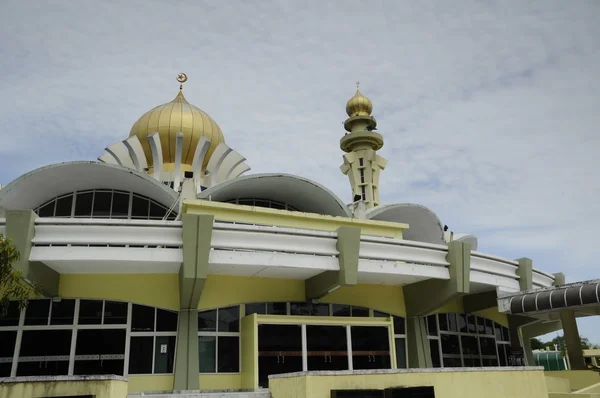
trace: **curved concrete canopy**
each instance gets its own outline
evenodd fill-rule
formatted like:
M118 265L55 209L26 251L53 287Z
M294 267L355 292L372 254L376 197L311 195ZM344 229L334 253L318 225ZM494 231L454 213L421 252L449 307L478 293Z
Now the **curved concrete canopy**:
M177 198L178 194L173 190L146 175L125 167L104 163L84 161L78 161L55 164L39 168L23 175L4 187L0 192L0 208L7 210L33 209L51 199L70 192L91 189L110 189L126 191L131 191L150 198L169 208Z
M209 199L222 202L238 198L254 198L267 199L285 203L301 211L326 215L349 217L349 212L345 204L332 192L325 187L313 181L298 176L286 174L256 174L235 178L221 183L198 194L198 199Z
M436 214L429 209L423 206L414 204L392 204L390 205L378 206L367 212L367 218L377 220L406 223L409 225L409 229L403 232L403 238L408 240L438 244L445 244L443 226Z

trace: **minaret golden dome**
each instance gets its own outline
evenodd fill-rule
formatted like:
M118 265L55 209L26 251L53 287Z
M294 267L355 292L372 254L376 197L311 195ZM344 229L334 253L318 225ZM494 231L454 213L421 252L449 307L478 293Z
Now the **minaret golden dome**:
M161 143L164 167L168 170L175 163L176 141L177 133L183 132L183 147L181 161L183 171L191 170L195 149L201 137L206 136L211 143L203 163L203 169L207 166L209 159L216 148L224 139L221 129L209 115L186 100L182 92L182 88L180 84L180 91L172 101L158 106L147 112L137 120L131 129L129 136L137 136L144 150L149 167L152 167L152 155L147 136L154 132L158 133ZM181 84L187 80L187 76L180 74L177 79Z
M349 117L358 116L367 116L371 115L373 109L373 105L371 101L359 91L357 82L357 88L356 92L354 96L350 98L346 105L346 111Z

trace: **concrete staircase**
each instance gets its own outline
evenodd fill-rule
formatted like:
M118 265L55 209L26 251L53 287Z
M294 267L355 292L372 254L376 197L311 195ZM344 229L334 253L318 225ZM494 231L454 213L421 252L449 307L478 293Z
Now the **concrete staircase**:
M272 398L268 389L258 389L260 390L232 391L205 391L201 390L197 391L171 391L167 392L163 391L131 393L127 395L127 398Z
M546 382L549 398L600 398L600 381L593 384L595 375L588 373L582 373L577 377L568 378L568 377L552 377L553 372L546 372Z

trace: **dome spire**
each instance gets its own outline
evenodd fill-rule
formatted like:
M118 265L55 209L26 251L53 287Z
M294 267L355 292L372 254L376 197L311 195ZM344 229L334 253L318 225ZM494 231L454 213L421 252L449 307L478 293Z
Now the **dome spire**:
M188 79L187 75L185 73L181 73L177 75L177 80L180 84L179 88L181 92L183 86L182 84L186 82Z

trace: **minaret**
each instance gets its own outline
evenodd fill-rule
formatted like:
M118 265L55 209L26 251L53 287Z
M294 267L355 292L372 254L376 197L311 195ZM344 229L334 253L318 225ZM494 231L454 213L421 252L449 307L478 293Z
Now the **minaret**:
M357 90L355 95L347 102L346 111L349 117L344 123L345 129L348 133L340 140L340 148L347 153L343 156L344 162L340 168L343 173L349 177L354 202L362 201L367 209L372 208L379 205L379 182L380 170L385 168L388 161L375 152L384 146L383 138L379 133L375 132L377 123L375 119L371 114L373 107L372 102L360 93L357 81Z

